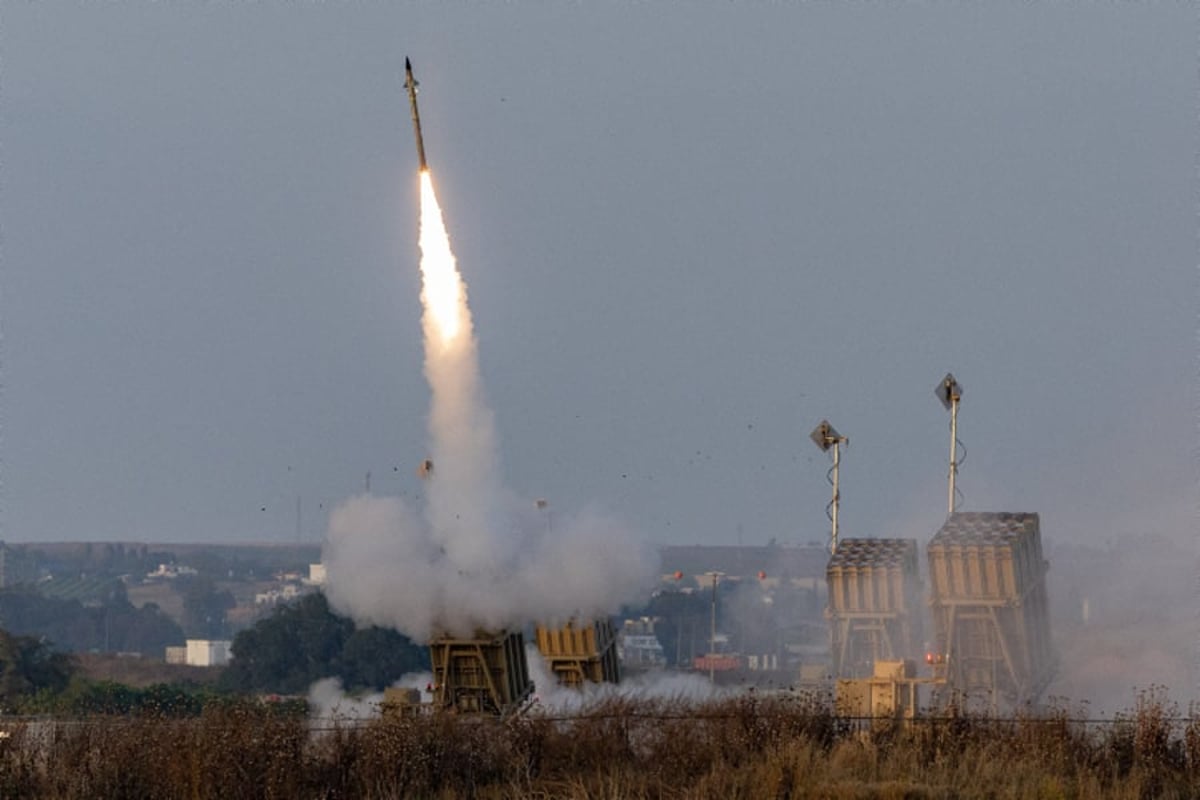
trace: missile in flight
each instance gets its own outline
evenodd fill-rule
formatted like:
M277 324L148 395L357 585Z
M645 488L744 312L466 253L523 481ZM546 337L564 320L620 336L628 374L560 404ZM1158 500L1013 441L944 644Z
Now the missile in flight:
M414 77L410 60L406 56L406 81L404 85L408 91L410 103L420 170L428 171L424 149L417 99L417 89L418 83Z

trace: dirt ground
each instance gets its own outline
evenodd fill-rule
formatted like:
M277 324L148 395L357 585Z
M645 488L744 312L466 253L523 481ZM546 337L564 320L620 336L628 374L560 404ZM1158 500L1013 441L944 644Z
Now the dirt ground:
M114 654L78 654L81 676L93 680L112 681L139 688L162 683L188 683L206 685L215 683L222 671L222 667L199 667L176 664L167 664L160 660L151 658L119 656Z

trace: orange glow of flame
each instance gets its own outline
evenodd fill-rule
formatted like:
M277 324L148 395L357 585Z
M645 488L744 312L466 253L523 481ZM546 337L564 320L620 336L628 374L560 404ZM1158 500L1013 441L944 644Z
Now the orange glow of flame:
M421 212L419 239L421 253L420 268L422 276L422 302L425 309L426 321L443 345L449 346L469 324L466 303L466 287L458 271L441 211L434 191L430 174L426 169L420 172Z

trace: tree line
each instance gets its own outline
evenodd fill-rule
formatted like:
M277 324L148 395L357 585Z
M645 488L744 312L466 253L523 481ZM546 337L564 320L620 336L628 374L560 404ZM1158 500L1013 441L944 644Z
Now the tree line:
M333 613L322 593L307 594L236 635L232 644L233 660L221 673L215 688L185 683L134 688L107 681L91 681L81 677L77 661L50 633L62 633L66 642L93 643L95 633L73 634L72 612L56 617L54 611L68 608L75 613L103 613L103 609L76 609L67 601L33 597L17 592L0 592L0 618L19 620L27 634L0 628L0 713L51 711L66 713L196 713L208 703L248 694L302 695L318 680L336 676L347 691L381 691L408 672L429 670L428 651L397 632L373 626L359 627L352 620ZM115 601L109 607L109 636L126 645L139 641L131 637L137 626L129 622L138 616ZM156 620L161 611L137 609ZM182 637L177 625L167 635Z

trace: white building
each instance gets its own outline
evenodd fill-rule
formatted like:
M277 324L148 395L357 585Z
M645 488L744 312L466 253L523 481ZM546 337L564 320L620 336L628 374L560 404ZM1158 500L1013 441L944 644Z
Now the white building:
M160 563L155 571L147 573L146 577L151 579L156 578L175 579L180 577L197 575L199 571L186 565L166 564Z
M186 664L193 666L222 666L229 662L231 655L231 642L227 640L209 640L187 639L186 644Z
M619 649L619 656L623 664L630 666L652 667L665 665L666 661L665 654L661 645L656 636L650 635L625 634L620 638Z
M279 589L272 589L262 593L256 593L255 598L256 605L275 605L292 600L300 596L301 592L299 587L293 584L288 584Z
M309 564L309 576L307 582L312 585L317 586L321 586L325 585L326 579L326 569L323 563Z

